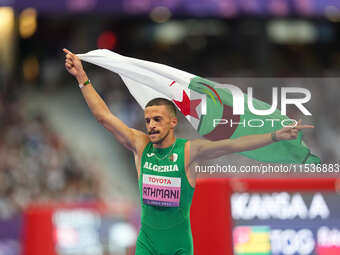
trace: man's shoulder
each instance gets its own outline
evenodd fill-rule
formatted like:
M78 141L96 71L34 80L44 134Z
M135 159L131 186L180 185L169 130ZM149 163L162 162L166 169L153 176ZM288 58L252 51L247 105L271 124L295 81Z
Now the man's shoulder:
M145 148L150 142L150 140L148 136L142 131L132 128L130 128L133 133L134 133L136 140L137 153L139 156L143 152Z
M183 138L177 138L176 141L177 144L183 146L187 147L188 146L189 146L191 141L189 139Z
M188 139L184 139L183 137L183 141L185 141L185 143L192 144L202 144L208 142L210 142L210 140L204 138Z

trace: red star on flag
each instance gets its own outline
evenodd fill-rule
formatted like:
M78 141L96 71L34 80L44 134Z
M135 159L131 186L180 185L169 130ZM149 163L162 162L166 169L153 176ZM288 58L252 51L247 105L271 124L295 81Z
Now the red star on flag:
M197 106L201 103L201 99L190 100L188 96L185 91L186 90L183 90L183 94L182 101L173 100L173 101L180 110L185 116L189 115L197 119L200 119L196 110Z

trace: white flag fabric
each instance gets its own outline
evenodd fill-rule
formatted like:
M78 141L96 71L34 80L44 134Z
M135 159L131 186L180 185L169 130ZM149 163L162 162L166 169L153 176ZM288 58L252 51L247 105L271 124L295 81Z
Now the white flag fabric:
M195 77L195 75L164 65L148 61L123 56L108 50L102 49L91 51L85 54L76 54L83 61L94 64L109 70L118 74L122 79L132 95L143 109L149 101L155 98L166 98L170 100L183 101L183 90L188 95L190 95L190 99L201 98L201 94L191 91L188 87L191 79ZM200 120L189 115L186 117L196 130ZM200 114L199 109L198 112Z

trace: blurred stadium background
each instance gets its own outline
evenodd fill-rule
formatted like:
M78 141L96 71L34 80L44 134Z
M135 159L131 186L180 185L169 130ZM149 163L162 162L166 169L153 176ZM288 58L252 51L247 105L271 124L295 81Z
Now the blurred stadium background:
M131 154L123 148L93 118L82 98L75 80L64 70L63 47L77 53L84 53L97 48L106 48L128 56L166 64L205 77L333 77L333 85L315 88L312 102L315 130L308 135L308 141L313 151L327 163L338 162L340 157L340 86L335 82L340 73L340 2L336 0L72 0L45 1L40 0L0 0L0 255L105 255L132 254L139 223L139 197L136 174ZM324 191L323 198L332 212L325 224L331 225L325 235L334 238L327 245L318 239L318 226L312 229L314 243L306 248L307 239L294 227L285 243L266 251L266 237L260 236L257 250L236 248L240 243L235 237L248 231L267 233L267 228L237 229L235 225L271 225L283 229L286 222L273 218L272 222L250 221L255 218L232 218L228 197L233 189L245 191L249 187L255 187L254 192L262 191L257 185L244 182L222 183L232 189L221 192L226 202L219 208L208 206L209 200L202 191L195 193L194 208L201 209L201 214L194 212L193 226L196 254L205 254L215 246L213 254L231 254L235 246L234 254L340 254L340 240L339 199L336 191L337 181L328 179L312 182L302 188L300 183L278 183L279 189L272 187L268 192L281 191L293 205L296 199L311 208L317 191ZM132 128L144 129L143 112L128 92L119 77L105 70L85 64L88 75L113 112ZM219 230L203 223L210 213L209 208L223 211ZM303 221L301 214L291 225L296 224L303 230L323 220L318 218ZM190 126L183 120L178 129L178 137L195 137ZM244 158L236 157L233 162L243 162ZM232 229L237 232L232 241ZM301 244L292 241L301 238ZM268 193L271 198L277 193ZM273 202L282 203L282 199Z

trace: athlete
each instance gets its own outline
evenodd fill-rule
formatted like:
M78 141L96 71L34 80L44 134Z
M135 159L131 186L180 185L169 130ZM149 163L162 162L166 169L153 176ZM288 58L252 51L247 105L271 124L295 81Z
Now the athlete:
M309 125L301 125L301 120L296 127L285 127L273 133L247 136L230 140L210 141L201 139L189 141L185 139L176 138L174 131L177 124L176 108L172 102L166 99L159 98L151 100L146 106L144 112L147 133L130 128L114 115L110 111L105 103L92 86L82 66L80 59L65 48L65 66L68 72L76 78L81 88L82 93L90 109L97 120L101 124L113 134L118 141L133 153L138 176L138 180L142 210L140 231L136 245L136 255L193 255L193 246L189 215L192 198L196 181L196 173L190 170L192 165L199 160L213 159L231 153L252 150L282 140L296 139L299 130L314 127Z

